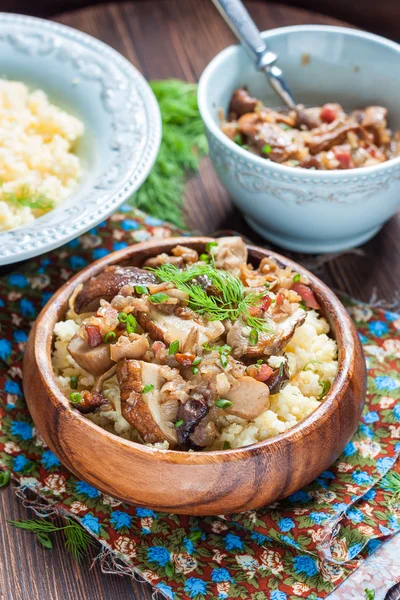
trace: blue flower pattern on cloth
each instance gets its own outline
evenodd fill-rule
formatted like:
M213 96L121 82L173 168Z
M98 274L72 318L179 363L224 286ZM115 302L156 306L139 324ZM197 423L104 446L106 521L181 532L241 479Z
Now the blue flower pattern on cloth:
M96 498L100 496L100 492L97 489L83 481L77 481L76 486L76 491L78 494L82 494L88 497L89 498Z
M111 523L117 531L125 527L130 529L132 521L132 518L128 513L117 510L112 512L110 521Z

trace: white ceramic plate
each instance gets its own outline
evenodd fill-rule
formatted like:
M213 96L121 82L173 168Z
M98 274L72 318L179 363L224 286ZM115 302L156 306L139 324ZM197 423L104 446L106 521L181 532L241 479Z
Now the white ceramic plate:
M0 12L0 77L25 82L29 87L43 89L54 103L80 118L85 123L85 134L77 149L82 162L84 173L78 190L58 207L29 225L0 234L0 266L33 257L58 247L90 229L105 219L139 188L147 176L156 158L161 138L161 119L158 105L149 85L135 67L112 48L90 36L68 27L41 19Z

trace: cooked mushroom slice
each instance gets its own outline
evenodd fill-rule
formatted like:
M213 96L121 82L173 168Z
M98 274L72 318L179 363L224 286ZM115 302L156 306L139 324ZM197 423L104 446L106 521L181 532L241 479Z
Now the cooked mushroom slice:
M214 422L207 417L205 417L195 428L193 432L190 436L190 440L196 447L203 448L207 447L212 445L217 435L217 430Z
M139 335L134 333L129 336L121 335L118 339L116 343L110 345L110 356L113 361L118 362L124 358L131 359L138 359L144 356L144 355L150 346L146 335Z
M237 88L232 94L229 107L229 113L234 113L235 117L239 117L247 113L253 113L256 107L260 102L255 98L250 96L246 88Z
M211 249L214 257L216 268L224 269L237 276L240 274L240 265L247 262L247 248L245 243L241 237L237 236L233 236L229 237L224 237L214 240L217 242L217 246Z
M119 290L126 285L140 285L145 286L157 283L157 277L151 272L135 267L109 266L98 275L93 277L83 284L82 288L75 298L74 309L77 314L84 312L96 311L100 304L100 298L109 301L118 294Z
M152 268L156 268L164 264L173 264L180 268L184 266L184 260L182 256L171 256L166 253L162 253L154 257L152 257L146 260L143 266Z
M80 413L87 414L93 412L98 408L105 405L109 404L109 402L100 392L96 392L85 390L81 392L82 399L78 404L74 405Z
M269 388L271 395L276 394L280 391L284 384L289 381L289 372L288 363L286 359L280 368L274 370L272 374L266 382Z
M92 348L77 333L71 340L68 345L67 350L79 366L89 373L95 376L102 375L113 366L113 362L110 356L110 346L104 343Z
M155 443L168 441L172 449L177 443L177 433L173 422L168 418L171 414L171 400L168 401L168 407L162 408L160 391L165 381L163 370L167 367L136 360L124 359L117 364L117 376L121 391L121 411L123 416L131 425L135 427L143 439L145 443ZM178 403L176 400L176 408Z
M226 413L248 420L253 420L261 413L269 408L269 389L267 385L248 376L243 376L234 383L229 391L225 396L225 399L233 403L230 407L224 409Z
M189 398L186 403L180 403L179 405L177 417L177 422L183 421L181 425L176 430L179 443L184 444L197 425L206 415L209 409L207 402L201 394L197 393L193 393Z

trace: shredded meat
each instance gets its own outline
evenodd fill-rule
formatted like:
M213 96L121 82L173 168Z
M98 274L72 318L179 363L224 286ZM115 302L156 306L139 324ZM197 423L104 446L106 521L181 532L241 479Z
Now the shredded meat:
M249 150L269 160L289 166L323 170L348 169L370 166L387 160L399 154L399 149L396 144L396 133L392 134L387 125L387 108L379 106L370 106L347 114L338 103L328 103L320 107L299 108L295 111L278 111L264 106L243 87L233 91L226 121L221 122L221 129L231 140Z

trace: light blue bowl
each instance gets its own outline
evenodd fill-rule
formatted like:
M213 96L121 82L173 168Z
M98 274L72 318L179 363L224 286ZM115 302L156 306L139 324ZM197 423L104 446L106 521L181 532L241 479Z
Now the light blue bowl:
M85 123L85 134L78 148L84 171L79 189L58 207L39 219L33 224L0 234L0 265L14 262L32 257L61 245L100 223L138 189L147 176L156 158L161 138L161 120L158 105L150 87L135 67L112 48L90 36L71 28L41 19L4 13L0 13L0 77L24 82L33 89L40 88L48 94L51 101L80 118Z
M234 143L221 132L218 113L221 108L226 113L232 91L237 87L247 85L252 96L262 99L266 105L275 106L280 105L275 94L269 87L264 74L256 71L251 60L240 46L230 46L216 56L206 68L200 79L198 97L201 115L205 125L209 142L211 159L221 181L249 223L260 235L284 248L312 253L339 251L362 244L373 236L400 206L400 157L376 166L346 171L318 171L287 167L251 154ZM400 46L383 38L351 29L310 25L279 28L262 34L277 55L296 100L306 105L321 105L327 102L340 102L346 110L378 103L389 109L389 123L392 129L400 129Z

